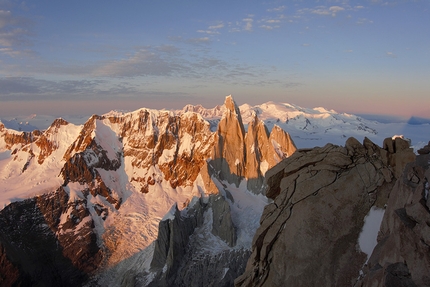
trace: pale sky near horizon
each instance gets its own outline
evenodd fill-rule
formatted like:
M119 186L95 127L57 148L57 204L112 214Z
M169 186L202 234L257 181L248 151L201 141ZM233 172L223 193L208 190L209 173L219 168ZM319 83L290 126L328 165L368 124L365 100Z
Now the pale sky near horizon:
M246 103L253 105L270 101L290 103L310 108L320 106L340 112L430 117L430 0L396 0L268 1L210 1L178 0L143 1L132 0L120 1L54 1L42 0L26 2L7 0L0 0L0 117L30 114L101 114L113 109L132 110L144 107L162 109L181 108L187 104L201 104L208 108L223 103L225 96L231 94L239 105Z

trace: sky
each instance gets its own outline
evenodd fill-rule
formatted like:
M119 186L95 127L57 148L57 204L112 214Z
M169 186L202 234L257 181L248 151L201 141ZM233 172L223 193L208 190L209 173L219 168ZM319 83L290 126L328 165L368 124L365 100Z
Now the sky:
M359 1L337 0L304 1L182 0L139 1L135 0L114 1L98 0L51 1L43 0L25 2L9 0L0 0L0 117L31 114L68 115L102 114L112 110L134 110L143 107L161 109L179 109L188 104L200 104L208 108L223 104L225 96L231 94L237 103L255 105L271 101L294 104L309 108L318 107L356 114L382 114L408 117L415 116L430 118L430 0L365 0Z

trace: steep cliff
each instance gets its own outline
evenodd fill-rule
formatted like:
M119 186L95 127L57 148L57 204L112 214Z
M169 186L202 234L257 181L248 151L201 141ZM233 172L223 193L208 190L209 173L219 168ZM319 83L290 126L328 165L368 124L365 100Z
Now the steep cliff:
M430 171L430 144L418 151L419 154L414 162L407 164L402 174L397 181L390 195L378 235L378 242L362 272L360 279L356 286L430 286L430 211L429 187Z
M362 266L366 263L367 255L363 252L359 242L365 219L373 207L381 209L395 197L392 191L397 177L396 170L404 167L405 163L414 159L415 155L401 139L387 139L385 149L379 147L366 138L362 144L353 138L349 138L344 147L329 144L324 147L298 151L266 173L268 186L267 195L274 202L266 206L260 221L260 225L253 239L252 252L244 274L234 281L236 286L353 286L357 281Z
M194 282L198 284L204 282L185 275L194 270L209 272L205 278L211 282L229 285L243 271L251 243L251 237L257 227L258 219L267 200L261 193L265 186L264 175L267 169L294 152L295 146L288 134L275 127L270 135L267 129L256 117L254 126L246 133L237 105L231 97L227 97L224 106L217 109L223 115L216 130L200 114L193 112L174 112L143 109L128 113L118 112L92 116L84 125L76 126L58 118L46 131L31 133L19 133L1 127L0 198L6 207L0 211L0 227L4 232L0 239L0 267L2 280L8 284L51 284L67 285L80 284L88 280L93 284L108 285L114 282L157 282L144 275L149 274L168 285L172 282ZM149 250L154 250L154 257L147 269L123 270L121 263L146 254L145 263L153 254ZM28 234L16 226L20 224L34 224L44 227L32 236L33 240L27 243ZM25 261L37 263L36 257L44 252L44 241L51 250L35 272ZM220 248L209 252L198 242L199 234L205 234L208 246L215 241ZM175 205L174 220L161 220L169 211ZM209 268L206 264L219 256L225 259ZM39 270L51 270L39 278L36 274ZM70 278L54 275L63 270ZM37 256L26 255L29 249L34 249ZM21 242L26 242L29 248L21 250ZM199 258L190 263L182 258ZM52 260L64 263L52 267ZM188 208L191 202L201 202ZM191 213L200 204L201 208Z

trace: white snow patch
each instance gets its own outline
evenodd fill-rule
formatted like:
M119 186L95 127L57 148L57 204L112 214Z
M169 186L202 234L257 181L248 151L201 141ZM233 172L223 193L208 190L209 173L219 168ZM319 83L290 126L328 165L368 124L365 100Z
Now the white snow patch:
M69 182L67 186L63 188L65 189L65 190L69 195L69 202L73 202L81 200L85 200L85 196L83 195L82 190L84 190L89 187L88 186L87 184L81 185L80 183L76 182Z
M38 163L40 152L39 147L33 143L25 146L15 145L11 149L17 149L16 153L12 155L10 150L0 152L0 209L10 203L50 192L56 190L64 181L59 175L64 163L63 156L67 149L77 137L82 127L69 124L64 126L60 126L59 130L51 129L44 132L44 136L53 143L56 148L49 156L45 158L42 164ZM34 157L27 151L21 148L33 151ZM28 167L23 171L24 164ZM7 132L14 132L10 130Z
M256 195L247 190L247 181L243 180L237 188L235 184L230 184L225 181L221 183L216 180L215 182L220 191L225 193L224 189L228 191L232 196L235 202L230 202L232 222L237 229L237 243L235 248L245 248L247 249L251 248L253 238L257 229L260 225L260 218L265 207L268 203L268 198L260 194Z
M117 155L117 153L121 152L122 148L122 145L118 139L117 135L110 127L106 126L104 122L96 119L95 137L97 140L97 142L107 153L108 158L112 160L112 159L116 159Z
M393 135L392 138L392 140L396 140L394 139L398 138L404 139L404 136L402 135Z
M174 220L175 216L175 213L177 206L178 205L174 204L169 211L170 212L167 212L164 216L161 221L170 220Z
M369 258L377 244L377 237L380 227L385 211L385 209L381 209L374 206L369 210L369 212L364 219L364 225L359 237L358 241L361 251L367 254Z
M269 164L265 159L264 161L260 163L260 171L262 175L266 175L265 174L269 168Z
M223 270L223 274L221 278L222 280L224 278L229 269L230 268L224 268Z
M173 161L175 155L176 149L176 145L175 145L170 149L164 149L163 152L158 161L158 164L161 165L165 163L169 163L169 162Z
M193 142L193 138L190 134L186 133L184 133L181 138L180 146L179 149L178 153L179 155L182 154L187 153L185 154L191 155L191 150L192 150L194 146Z

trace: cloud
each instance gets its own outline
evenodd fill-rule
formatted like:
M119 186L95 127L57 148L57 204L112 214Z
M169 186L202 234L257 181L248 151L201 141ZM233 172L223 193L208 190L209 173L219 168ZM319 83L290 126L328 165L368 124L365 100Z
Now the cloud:
M259 27L266 30L273 30L274 28L274 27L267 25L262 25L260 26Z
M278 19L270 19L265 21L267 23L278 23L282 22Z
M391 58L397 58L397 55L392 52L387 51L386 53L386 57L387 56Z
M5 77L0 79L0 99L5 101L26 100L60 99L69 96L80 97L85 98L92 95L97 94L97 88L101 85L106 83L104 81L96 80L69 80L57 81L38 79L31 77Z
M0 10L0 53L7 55L11 57L24 56L33 54L29 52L27 47L31 46L31 42L30 37L32 34L31 29L32 25L30 20L20 17L14 16L12 12L8 10ZM20 50L27 50L27 52L20 53L19 54Z
M200 29L196 31L199 33L205 33L211 35L221 34L220 33L218 30L223 28L224 27L224 23L221 22L215 25L211 25L207 28L209 29L204 30Z
M331 6L329 9L329 10L332 14L333 17L335 17L338 12L346 10L342 7L338 6Z
M159 54L143 49L136 52L132 55L128 55L125 59L115 60L105 63L94 69L92 73L93 76L108 77L125 77L148 76L163 76L170 75L174 72L180 70L180 66L164 60Z
M219 34L221 34L217 31L211 30L197 30L198 33L205 33L210 35Z
M208 29L213 30L215 30L220 29L224 27L224 24L222 23L218 23L220 24L209 26Z
M11 12L9 11L4 10L0 10L0 29L2 29L8 25L10 25L12 21Z
M254 19L253 21L253 18L245 18L241 20L245 23L245 25L244 30L248 31L252 31L253 23Z
M185 41L186 43L193 44L207 44L211 42L210 38L208 37L201 37L199 38L190 38Z
M356 23L359 25L368 24L373 24L373 21L366 18L359 18Z
M2 95L21 94L29 94L40 93L40 90L37 84L34 83L32 78L11 77L8 77L4 78L0 78L0 94Z
M286 8L286 6L279 6L279 7L268 9L266 10L269 12L281 12L285 10Z
M331 15L332 17L336 17L338 12L345 11L345 8L344 8L340 6L332 6L328 8L325 6L318 6L314 8L305 8L297 10L298 15L299 14L303 14L307 13L314 14L318 15L325 16Z
M166 53L171 54L175 54L179 52L179 48L175 46L171 45L163 45L155 48L157 51Z
M27 57L31 57L35 56L35 52L29 49L21 50L16 50L10 47L5 47L7 48L0 48L0 54L2 53L9 56L9 57L14 58Z
M180 36L175 36L177 37L170 37L168 38L172 41L179 42L183 43L196 45L207 44L211 43L211 39L208 37L187 38L184 38Z
M309 9L310 13L320 15L330 15L330 11L325 7L324 6L320 6L314 9ZM306 7L305 10L308 10Z

